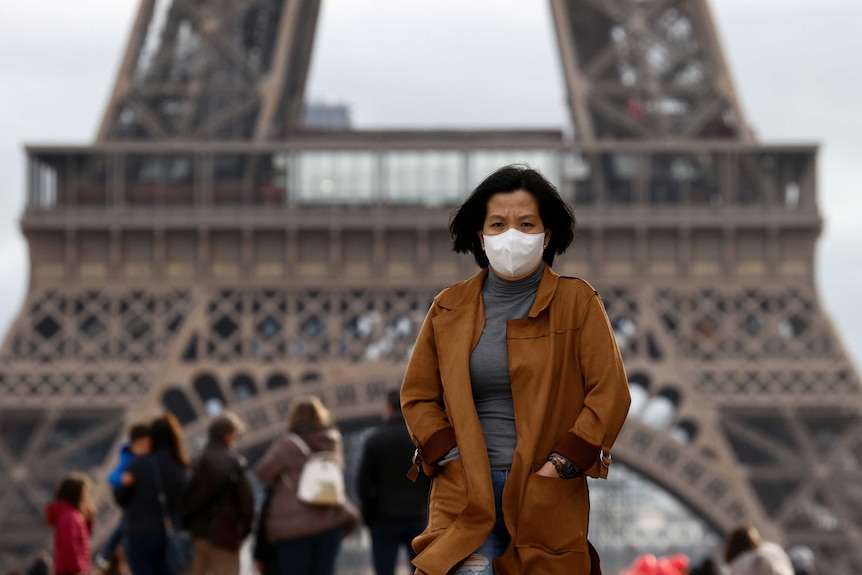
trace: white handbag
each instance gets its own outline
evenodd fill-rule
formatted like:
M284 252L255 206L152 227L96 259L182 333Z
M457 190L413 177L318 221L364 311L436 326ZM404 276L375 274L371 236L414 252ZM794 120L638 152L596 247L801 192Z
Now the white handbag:
M289 436L306 456L307 460L303 465L297 485L293 485L293 481L285 474L281 475L283 482L290 488L295 489L299 500L312 505L335 506L345 504L346 498L344 476L334 452L328 451L313 452L301 437L291 432Z

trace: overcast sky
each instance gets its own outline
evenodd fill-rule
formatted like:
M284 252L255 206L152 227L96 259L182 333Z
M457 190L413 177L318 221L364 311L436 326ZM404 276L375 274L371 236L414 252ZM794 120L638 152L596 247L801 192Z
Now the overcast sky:
M564 90L546 1L533 0L324 0L307 97L348 102L358 127L424 126L562 126L565 120ZM826 221L817 252L817 282L821 298L856 365L862 365L862 268L858 254L862 241L862 72L861 1L851 0L712 0L711 5L744 111L762 142L813 142L820 143L819 204ZM17 227L24 200L24 143L89 143L97 129L138 3L134 0L0 0L0 334L4 334L23 302L28 275L26 249Z

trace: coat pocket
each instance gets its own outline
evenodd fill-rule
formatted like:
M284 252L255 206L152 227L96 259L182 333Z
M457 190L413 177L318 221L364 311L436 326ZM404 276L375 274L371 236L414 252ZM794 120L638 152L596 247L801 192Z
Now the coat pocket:
M517 523L516 547L536 547L554 553L577 551L586 551L586 538L589 510L589 498L585 480L581 478L567 480L558 478L549 478L531 472L529 476L521 503Z
M467 504L467 492L466 477L461 460L457 459L450 462L440 468L433 479L429 500L429 521L428 526L429 530L448 528L461 513Z

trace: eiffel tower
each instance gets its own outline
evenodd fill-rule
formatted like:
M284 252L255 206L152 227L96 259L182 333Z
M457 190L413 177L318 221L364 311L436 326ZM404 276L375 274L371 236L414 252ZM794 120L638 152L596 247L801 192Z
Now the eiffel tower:
M525 161L542 170L578 209L580 232L572 252L558 259L557 272L586 277L602 291L630 376L634 407L613 456L681 501L719 536L743 522L757 525L769 539L812 546L822 573L849 575L862 572L862 386L818 300L813 277L814 249L822 224L817 205L816 146L756 143L739 105L706 0L550 0L575 138L569 130L395 131L312 129L303 123L303 96L321 0L142 0L96 142L88 146L28 146L27 208L20 222L30 248L29 294L0 351L0 564L9 568L51 541L40 514L58 477L70 470L85 470L95 479L101 539L117 516L105 478L129 424L168 408L182 421L190 447L200 445L209 415L230 407L248 423L242 446L252 461L282 429L291 398L312 392L323 398L343 427L357 430L375 419L387 389L398 384L420 322L438 289L475 273L473 261L451 254L445 225L450 211L485 174L505 163Z

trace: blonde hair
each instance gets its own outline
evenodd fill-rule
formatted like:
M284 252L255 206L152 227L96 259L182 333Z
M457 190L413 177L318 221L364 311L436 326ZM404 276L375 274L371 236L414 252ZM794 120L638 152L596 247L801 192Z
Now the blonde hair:
M298 434L319 429L331 427L332 423L330 413L318 397L314 396L296 398L291 406L288 418L288 431Z

